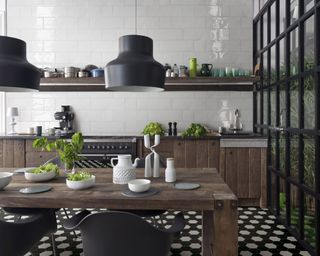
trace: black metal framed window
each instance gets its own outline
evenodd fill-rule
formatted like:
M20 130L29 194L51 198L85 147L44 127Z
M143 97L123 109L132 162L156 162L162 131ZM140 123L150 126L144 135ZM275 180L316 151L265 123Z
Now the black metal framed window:
M278 218L312 255L320 255L320 116L320 0L254 0L255 16L253 22L253 55L254 67L259 66L261 78L255 85L254 96L254 131L266 135L269 139L268 156L268 206Z

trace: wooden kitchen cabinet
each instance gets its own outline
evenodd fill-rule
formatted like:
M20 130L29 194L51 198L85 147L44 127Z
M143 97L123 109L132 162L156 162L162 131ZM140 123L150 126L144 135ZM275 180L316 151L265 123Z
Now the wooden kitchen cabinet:
M257 206L266 207L266 147L261 147L257 146L253 147L247 147L243 146L239 147L224 147L223 144L220 150L220 163L219 172L222 177L237 196L239 200L239 205L246 206Z
M165 163L167 157L173 157L175 162L175 167L188 168L219 168L219 140L207 139L189 139L172 138L168 139L165 139L160 142L159 146L156 147L156 151L159 153L162 163ZM137 142L138 146L137 152L139 157L145 157L149 153L147 149L143 147L143 140L139 139Z
M43 152L38 149L34 149L32 146L33 140L17 139L0 139L0 167L7 168L13 168L34 167L39 166L43 164L50 159L58 155L54 152Z
M26 148L25 155L26 161L25 166L28 167L34 167L39 166L43 164L49 160L57 156L57 152L53 152L41 151L41 149L36 149L32 147L33 140L26 140Z
M20 168L25 166L25 142L26 141L22 140L4 139L0 139L0 166L6 168L11 168L13 167Z

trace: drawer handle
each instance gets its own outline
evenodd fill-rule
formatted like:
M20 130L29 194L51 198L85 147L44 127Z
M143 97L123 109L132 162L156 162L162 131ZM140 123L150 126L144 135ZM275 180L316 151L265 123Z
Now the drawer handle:
M229 154L232 155L232 151L230 151Z

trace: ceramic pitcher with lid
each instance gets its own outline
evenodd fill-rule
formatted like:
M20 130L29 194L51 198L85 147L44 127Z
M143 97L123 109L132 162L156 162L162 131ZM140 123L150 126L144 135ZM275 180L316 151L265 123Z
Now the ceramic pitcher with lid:
M138 164L139 158L135 159L134 163L132 163L131 155L119 155L115 158L111 158L111 164L113 168L113 183L118 184L127 184L130 180L135 179L136 174L135 170ZM117 160L118 162L115 166L114 162Z

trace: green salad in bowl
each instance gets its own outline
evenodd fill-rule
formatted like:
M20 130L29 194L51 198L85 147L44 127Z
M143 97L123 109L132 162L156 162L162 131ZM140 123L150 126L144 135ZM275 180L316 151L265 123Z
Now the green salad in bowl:
M37 174L49 172L56 172L54 173L59 174L59 167L55 164L51 163L47 163L49 164L43 165L37 168L32 170L31 172L34 174Z
M58 175L59 175L59 168L56 164L50 163L49 163L39 167L25 171L25 178L29 181L37 182L46 181L50 180L54 178Z
M66 180L66 184L69 188L77 190L86 189L92 187L95 183L95 176L86 171L80 171L70 174L69 173Z
M81 181L90 179L93 176L88 172L84 171L80 171L75 173L69 174L68 173L67 179L71 181Z

